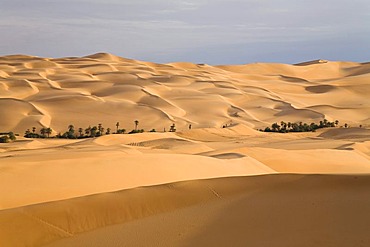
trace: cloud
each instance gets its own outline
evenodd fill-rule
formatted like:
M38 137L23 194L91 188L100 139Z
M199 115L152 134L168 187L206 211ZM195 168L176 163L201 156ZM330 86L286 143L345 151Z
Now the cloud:
M235 55L227 56L227 50L230 54L241 54L247 51L264 60L268 55L265 50L276 51L305 44L305 51L296 55L305 54L323 54L326 48L330 50L348 45L348 39L365 51L360 57L358 52L353 52L354 56L350 56L350 49L337 51L344 58L356 59L370 54L365 44L370 43L370 17L369 13L370 3L366 0L354 0L350 2L341 0L313 1L295 0L276 0L272 1L262 0L179 0L175 1L161 0L50 0L3 0L0 12L0 31L2 35L0 42L0 50L4 53L26 53L49 56L80 55L102 51L112 52L118 55L163 62L190 58L194 61L204 60L209 63L215 62L219 63L220 59L240 61ZM222 54L215 59L214 53ZM286 55L288 61L292 55ZM253 50L245 48L253 46ZM284 53L278 52L283 58ZM296 57L300 61L305 59ZM196 51L192 56L188 55Z

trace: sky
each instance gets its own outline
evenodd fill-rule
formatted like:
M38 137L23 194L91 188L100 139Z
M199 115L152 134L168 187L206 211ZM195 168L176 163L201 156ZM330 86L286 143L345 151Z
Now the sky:
M106 52L128 58L163 63L183 61L212 64L241 64L257 62L295 63L317 59L364 62L370 60L370 0L171 0L0 0L0 55L17 54L25 54L46 57L82 56L102 52Z

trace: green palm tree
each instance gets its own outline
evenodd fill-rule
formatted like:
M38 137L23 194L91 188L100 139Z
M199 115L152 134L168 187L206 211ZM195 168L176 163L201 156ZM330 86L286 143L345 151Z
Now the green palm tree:
M140 121L136 120L134 121L135 125L135 131L137 131L137 129L139 122Z
M96 137L98 129L96 126L93 126L91 129L91 135L90 136L92 137Z
M119 126L120 124L118 121L116 124L116 133L118 133Z
M46 133L48 138L49 138L51 133L52 133L52 129L49 127L50 128L46 128L46 132L44 133Z
M325 119L323 121L324 127L327 127L328 121L329 120Z
M83 129L81 128L79 128L78 131L80 135L81 138L82 136Z
M91 136L91 128L89 125L89 127L85 129L85 133L87 136Z
M276 123L273 123L271 127L272 127L272 131L276 132L280 130L280 126Z
M74 134L74 127L71 123L68 127L68 134L67 132L68 138L73 138Z
M45 137L46 131L46 127L45 129L44 127L40 129L40 134L41 132L42 137Z

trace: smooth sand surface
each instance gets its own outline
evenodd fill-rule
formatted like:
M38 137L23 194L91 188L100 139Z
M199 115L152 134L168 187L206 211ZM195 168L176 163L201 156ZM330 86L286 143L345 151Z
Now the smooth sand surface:
M369 246L370 172L370 64L319 60L295 65L279 64L257 64L215 66L186 63L159 64L127 59L104 53L89 56L53 59L19 55L0 57L0 132L14 131L20 135L15 143L0 143L0 246L272 246ZM22 137L26 129L49 127L53 130L52 136L66 131L69 124L73 124L76 130L100 124L115 131L117 121L127 132L135 128L134 119L139 121L139 129L157 129L156 133L106 135L96 138L68 140L64 139L30 139ZM325 118L330 121L339 120L339 126L306 133L265 133L257 130L278 122L319 122ZM172 123L176 124L176 133L168 132ZM351 128L344 128L346 122Z
M6 210L0 211L0 236L6 246L47 246L51 247L64 246L247 246L367 246L370 242L368 231L370 224L370 190L370 176L354 175L280 175L255 176L206 180L190 181L126 190Z

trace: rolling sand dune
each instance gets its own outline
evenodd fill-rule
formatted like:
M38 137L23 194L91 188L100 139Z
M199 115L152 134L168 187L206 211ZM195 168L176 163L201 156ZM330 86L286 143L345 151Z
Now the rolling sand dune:
M161 130L175 121L179 129L186 129L189 123L196 127L219 127L229 122L243 123L255 128L261 128L274 121L318 121L324 117L330 120L346 121L351 125L369 125L370 102L368 98L370 87L368 82L370 70L368 64L345 62L315 61L298 65L274 64L254 64L227 66L198 65L189 63L175 63L164 65L121 58L110 54L100 53L82 58L65 58L53 59L19 55L0 57L0 98L17 99L45 110L39 115L49 115L52 124L40 122L40 117L17 111L11 111L14 103L2 102L1 108L7 107L13 114L14 122L10 123L4 118L0 119L2 131L24 132L25 125L19 122L24 121L35 127L50 127L57 132L63 131L70 124L83 127L93 124L95 119L104 120L103 125L112 127L116 121L121 121L122 127L127 129L132 128L132 119L138 119L144 129L155 128ZM93 113L94 118L85 118Z
M370 220L368 212L370 208L369 176L270 175L266 176L229 178L209 180L191 181L106 193L91 196L0 211L0 237L5 245L10 246L54 246L243 246L247 245L258 246L293 246L367 246L370 242L368 230ZM14 223L9 227L8 221Z
M370 246L369 230L370 190L370 63L336 62L317 60L294 65L282 64L211 65L186 63L159 64L122 58L111 54L100 53L84 57L50 58L16 55L0 57L0 133L12 131L19 135L13 143L0 143L0 246L10 247L23 246L305 246ZM139 120L138 128L146 131L139 134L113 134L83 139L60 139L56 138L34 139L22 137L26 130L35 127L37 133L43 127L51 127L53 136L66 131L69 125L74 125L76 136L79 128L101 125L116 132L116 123L127 132L135 128L134 120ZM320 122L325 118L330 121L340 120L338 126L305 133L270 133L258 131L276 122ZM177 132L168 132L173 123Z

